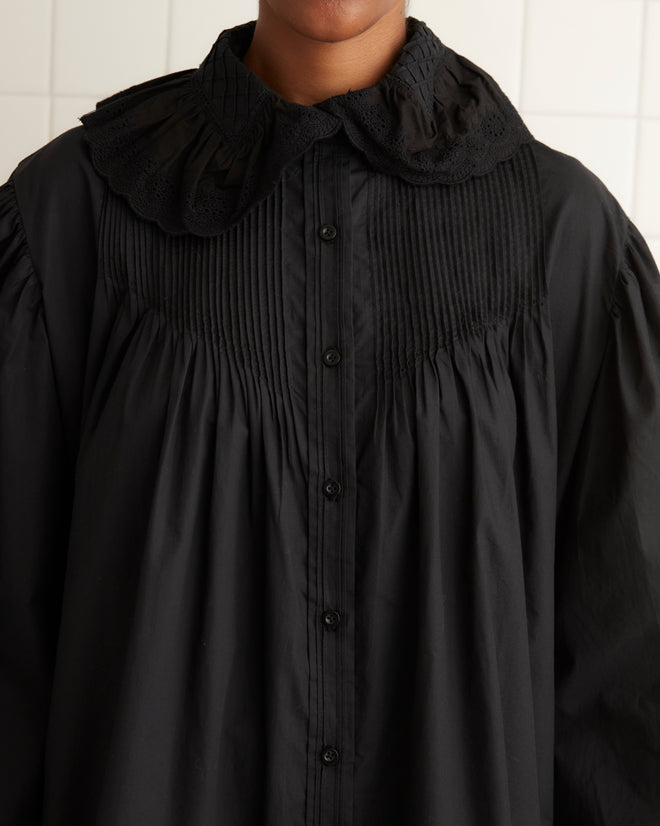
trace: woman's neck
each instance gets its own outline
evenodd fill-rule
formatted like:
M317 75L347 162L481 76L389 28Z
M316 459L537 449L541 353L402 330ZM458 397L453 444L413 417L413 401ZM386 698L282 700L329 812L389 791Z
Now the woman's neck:
M403 0L362 30L354 31L355 22L348 19L342 27L329 20L325 28L318 18L308 27L294 27L275 13L267 2L261 2L253 39L241 61L269 87L285 99L304 105L311 105L336 95L373 85L390 70L406 41L406 22Z

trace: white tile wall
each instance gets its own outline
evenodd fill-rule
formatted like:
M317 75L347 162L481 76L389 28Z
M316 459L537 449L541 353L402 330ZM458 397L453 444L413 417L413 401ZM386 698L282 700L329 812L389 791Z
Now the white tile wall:
M648 3L645 29L643 89L642 100L642 116L660 117L660 0L654 0Z
M646 0L529 0L527 7L527 24L525 28L524 53L520 106L524 111L556 114L637 115L638 105L643 23Z
M51 62L52 0L0 0L0 92L49 94L51 86L50 76L51 70Z
M224 29L248 20L256 19L258 14L258 0L235 2L227 0L170 0L171 8L170 45L168 59L168 71L173 72L180 69L198 66L207 55L220 32Z
M168 32L168 5L162 0L59 0L52 0L55 4L53 48L53 89L55 93L94 96L100 90L113 90L127 87L144 80L164 74L166 70Z
M644 234L656 259L660 262L660 0L490 0L410 0L409 13L425 21L446 44L484 68L498 81L538 139L578 158L602 179ZM221 29L258 16L258 0L112 0L0 0L0 182L6 179L19 160L65 130L80 124L77 118L94 107L96 101L116 91L164 73L197 66L207 54Z

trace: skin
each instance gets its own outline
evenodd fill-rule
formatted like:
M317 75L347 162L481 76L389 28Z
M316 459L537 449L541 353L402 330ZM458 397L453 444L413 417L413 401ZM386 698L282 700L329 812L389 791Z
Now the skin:
M406 0L259 0L259 11L253 38L242 62L256 75L283 98L302 105L310 105L345 92L371 86L387 73L396 60L406 40Z

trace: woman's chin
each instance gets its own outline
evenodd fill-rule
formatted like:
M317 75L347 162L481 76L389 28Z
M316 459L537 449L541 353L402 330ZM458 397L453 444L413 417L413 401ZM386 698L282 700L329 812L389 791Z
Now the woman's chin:
M394 0L263 0L281 21L304 37L325 42L339 42L358 36L378 22L383 16L400 4Z

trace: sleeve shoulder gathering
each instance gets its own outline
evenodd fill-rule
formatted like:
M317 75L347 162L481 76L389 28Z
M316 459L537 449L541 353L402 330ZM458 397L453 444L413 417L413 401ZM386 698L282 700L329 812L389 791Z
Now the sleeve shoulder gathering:
M647 244L634 223L627 218L620 262L609 300L604 350L589 399L557 518L555 581L556 601L555 685L556 691L555 766L555 822L568 826L613 826L628 823L638 826L656 826L660 821L660 274Z
M12 178L0 187L0 729L3 738L0 753L0 807L3 822L24 826L37 826L41 821L42 765L65 561L72 481L66 454L62 415L44 312L41 286L34 269Z

